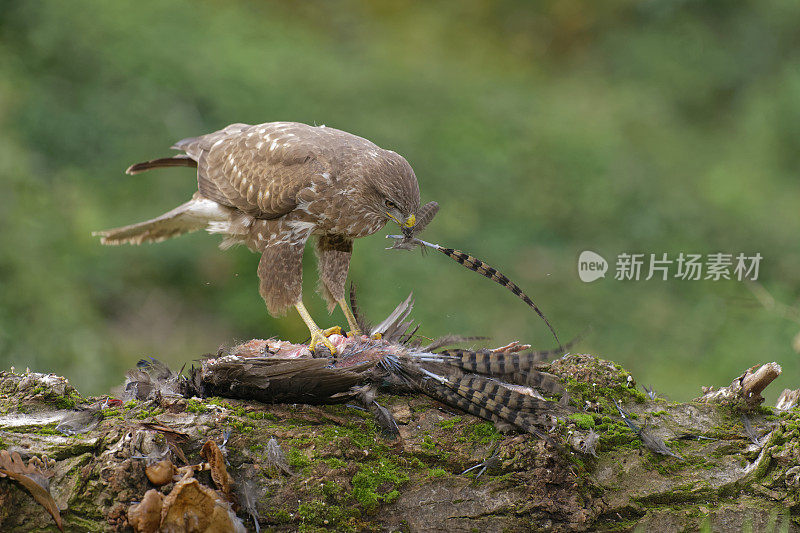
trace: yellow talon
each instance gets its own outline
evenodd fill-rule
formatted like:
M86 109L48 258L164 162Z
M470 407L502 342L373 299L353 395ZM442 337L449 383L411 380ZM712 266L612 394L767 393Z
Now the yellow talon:
M316 332L312 332L311 340L309 344L309 348L313 351L315 351L318 344L322 344L328 348L332 356L338 352L335 347L330 340L326 337L326 331L318 330Z
M336 334L338 335L342 335L342 331L341 327L337 326L333 326L322 331L325 337Z
M341 334L341 328L337 326L322 331L316 324L301 301L298 301L295 305L295 307L308 328L311 336L311 340L308 347L313 351L317 345L321 343L327 347L330 351L331 355L335 355L337 351L332 342L326 336L336 334Z

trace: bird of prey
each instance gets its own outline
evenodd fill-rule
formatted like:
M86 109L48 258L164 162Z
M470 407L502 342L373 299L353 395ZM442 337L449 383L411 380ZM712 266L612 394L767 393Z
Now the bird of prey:
M157 242L185 233L203 229L226 236L220 248L241 244L262 255L257 270L260 281L260 292L271 315L281 315L291 306L295 307L310 330L312 350L321 342L334 354L335 348L327 337L339 328L321 330L309 314L302 301L302 256L307 239L315 235L320 279L319 290L332 310L337 304L342 308L352 333L361 334L344 297L344 290L354 239L375 233L391 220L407 231L415 225L420 199L418 181L409 163L397 153L383 149L363 138L332 128L289 122L274 122L256 125L234 124L213 133L179 141L172 147L184 153L132 165L126 172L132 174L163 167L197 167L198 190L188 202L158 217L140 223L95 233L103 244Z

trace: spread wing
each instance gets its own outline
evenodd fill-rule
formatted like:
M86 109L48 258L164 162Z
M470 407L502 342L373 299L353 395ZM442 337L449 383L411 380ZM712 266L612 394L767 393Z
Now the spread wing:
M330 176L330 160L320 139L328 136L321 129L297 123L278 122L256 125L234 124L211 134L179 141L172 147L183 151L198 163L198 186L200 194L223 205L237 208L255 217L269 219L281 217L294 209L298 205L297 196L302 189L311 187L325 172Z

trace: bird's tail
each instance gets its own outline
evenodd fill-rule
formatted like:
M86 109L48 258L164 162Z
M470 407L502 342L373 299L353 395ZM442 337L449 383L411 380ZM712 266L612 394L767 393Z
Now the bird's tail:
M172 210L156 218L135 224L103 231L93 232L93 236L100 236L102 244L109 245L128 244L140 244L146 242L159 242L182 234L207 228L212 222L225 222L230 220L230 214L231 210L211 200L201 197L197 192L191 200Z
M138 163L130 166L126 171L127 174L132 175L140 173L154 168L173 167L197 167L197 162L187 155L182 154L171 157L152 160Z

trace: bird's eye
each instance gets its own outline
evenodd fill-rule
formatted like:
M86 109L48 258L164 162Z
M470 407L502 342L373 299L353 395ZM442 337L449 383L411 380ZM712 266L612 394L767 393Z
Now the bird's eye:
M385 206L390 209L397 208L397 205L393 202L392 201L387 199L387 200L384 201Z

